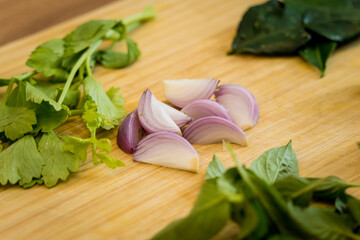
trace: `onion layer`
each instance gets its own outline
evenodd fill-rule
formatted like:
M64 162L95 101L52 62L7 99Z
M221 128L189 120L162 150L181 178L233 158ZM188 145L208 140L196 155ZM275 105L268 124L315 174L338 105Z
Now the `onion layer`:
M127 115L123 121L122 122L119 128L117 138L117 144L124 152L129 153L133 153L138 143L141 139L145 132L144 131L139 121L138 114L137 110L134 110L134 111Z
M140 99L138 107L138 114L140 123L145 130L149 133L152 133L162 131L166 131L181 134L180 129L168 113L163 107L160 101L157 100L148 88L143 94Z
M199 155L187 140L180 136L176 134L169 132L159 132L150 134L141 140L137 146L133 158L134 161L148 163L161 166L173 168L195 172L197 172L199 168Z
M208 116L217 116L222 117L230 121L232 121L231 117L227 111L222 105L215 101L207 99L200 99L202 100L197 100L191 103L184 107L181 111L191 117L193 121L194 121L200 118Z
M211 116L207 117L201 118L189 124L189 126L184 130L183 135L190 143L195 144L202 144L202 145L220 142L224 140L241 145L242 146L247 146L248 144L247 136L245 134L239 127L232 122L224 118L215 116Z
M218 102L224 106L228 111L234 123L238 126L243 130L249 129L253 127L257 124L259 116L259 110L258 105L254 96L245 88L241 86L233 84L224 84L226 85L221 85L217 91L215 91L215 96Z
M164 93L169 102L178 107L182 108L196 100L203 99L209 99L213 94L219 82L218 80L214 79L182 79L180 80L164 80L163 83L164 89Z
M170 116L172 119L177 125L180 128L184 126L192 120L193 119L186 114L164 103L159 101L160 104L163 108Z

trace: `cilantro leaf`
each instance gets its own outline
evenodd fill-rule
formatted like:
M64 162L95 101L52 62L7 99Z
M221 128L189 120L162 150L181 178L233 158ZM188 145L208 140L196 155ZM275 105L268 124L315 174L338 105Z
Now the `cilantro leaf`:
M89 146L90 148L91 142L90 143L89 139L83 139L71 136L63 136L62 138L65 143L65 144L63 147L64 151L67 151L72 153L76 155L83 163L86 161L87 157L87 153Z
M119 92L120 88L111 87L106 93L107 95L114 104L116 106L120 109L124 111L123 109L124 103L124 99L121 93Z
M115 169L117 167L122 167L126 165L123 162L108 155L100 153L97 153L95 156L97 159L93 161L97 162L99 159L99 161L104 163L110 168ZM94 156L92 157L94 158Z
M40 178L42 168L44 164L44 160L38 151L33 135L27 135L17 141L5 150L0 153L0 183L5 186L9 182L12 184L16 184L19 180L23 184L29 183L35 178Z
M64 181L68 178L70 172L77 172L79 167L79 160L75 154L63 150L64 143L59 139L53 131L43 134L39 142L38 147L40 154L42 155L45 162L45 165L42 170L42 174L44 182L47 187L51 187L55 186L60 179Z
M40 104L44 101L49 103L56 111L58 111L62 110L62 108L61 104L58 103L48 96L43 92L39 89L27 82L26 85L26 100L29 101L39 104Z
M39 105L38 106L36 110L37 123L36 128L37 131L41 130L44 132L48 132L54 129L59 126L67 120L68 116L68 111L64 109L59 110L61 111L56 111L48 102L44 102Z
M104 51L100 51L98 52L96 57L97 61L101 63L105 68L120 68L125 67L133 63L140 57L141 53L137 46L137 45L134 41L129 38L126 38L127 49L127 53L117 52L114 51L110 49L108 49Z
M226 171L226 169L222 163L220 161L214 153L213 158L214 159L210 162L206 171L206 180L207 180L222 176Z
M69 34L64 38L65 50L65 56L69 56L82 50L86 48L93 43L100 39L113 27L114 27L117 22L116 20L92 20L81 25L77 27L74 31Z
M104 92L103 88L99 82L97 82L95 78L89 75L84 81L85 90L87 91L92 100L96 103L97 107L97 112L102 116L101 127L107 130L112 128L119 123L118 119L122 118L125 114L123 108L115 105L110 99L108 95Z
M39 72L43 72L44 76L47 77L55 76L55 78L66 79L68 74L66 70L61 67L62 59L64 52L64 41L61 39L53 39L42 44L35 49L31 54L29 58L26 63L26 65L37 70Z
M32 125L37 123L36 115L34 110L24 107L12 107L4 105L0 107L0 132L5 132L5 134L8 139L15 140L23 136L27 133L32 131L33 129Z
M271 149L267 151L252 163L250 169L256 173L260 177L267 181L269 183L273 183L277 180L286 177L290 175L294 175L299 176L298 164L296 156L294 151L292 147L292 142L290 141L287 145L277 148Z
M0 141L0 153L1 153L3 149L3 145L1 139Z

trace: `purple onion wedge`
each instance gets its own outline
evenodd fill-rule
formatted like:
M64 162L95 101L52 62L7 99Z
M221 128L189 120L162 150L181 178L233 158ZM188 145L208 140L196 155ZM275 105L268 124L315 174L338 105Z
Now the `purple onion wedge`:
M160 104L163 108L170 116L172 119L177 125L180 128L184 126L192 120L188 115L170 106L164 103L159 101Z
M246 134L236 125L232 122L224 118L216 116L207 116L199 119L189 124L189 126L184 130L183 135L191 144L200 144L202 145L220 142L224 140L241 145L242 146L247 146L248 142Z
M222 105L215 101L207 99L200 99L202 100L197 100L191 103L184 107L181 111L192 118L193 122L194 121L200 118L210 116L216 116L224 118L230 121L232 121L231 117L227 111Z
M145 130L149 133L152 133L162 131L166 131L181 134L181 130L170 116L167 111L163 108L162 103L157 100L148 88L143 94L140 99L138 107L138 114L140 123Z
M259 110L257 102L254 96L245 88L241 86L234 84L226 84L220 86L216 92L215 90L215 96L218 102L224 106L228 111L234 123L238 126L244 131L253 127L257 124L259 117Z
M134 161L148 163L161 166L179 169L188 171L197 172L199 168L199 155L188 141L184 138L174 133L168 132L157 132L148 135L140 141L136 148L133 158Z
M219 82L218 80L214 79L183 79L179 80L163 80L164 93L168 101L174 105L178 107L182 108L196 100L203 99L209 99L213 94Z
M145 132L144 131L139 121L137 110L134 110L134 111L127 115L123 121L122 122L119 128L117 138L117 145L118 145L120 149L127 153L133 153L138 143L141 139Z

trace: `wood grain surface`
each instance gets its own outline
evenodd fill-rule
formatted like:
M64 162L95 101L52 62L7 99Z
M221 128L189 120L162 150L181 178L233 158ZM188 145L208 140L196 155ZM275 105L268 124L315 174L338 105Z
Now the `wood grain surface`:
M87 12L111 2L115 0L63 0L59 1L49 0L0 0L0 26L2 26L0 33L0 45L2 45L9 42L28 35L51 26L53 25Z
M242 1L238 0L188 0L184 1L166 0L126 0L117 2L0 48L0 77L9 77L29 70L24 64L29 54L38 44L55 37L62 37L79 24L90 19L126 17L141 10L151 3L158 12L158 18L130 34L138 43L142 53L140 60L129 68L118 70L107 70L100 67L95 69L95 75L107 90L112 86L120 86L126 101L126 108L129 112L135 109L142 92L149 87L160 100L165 100L162 90L161 80L168 79L213 77L220 79L222 83L237 83L249 89L257 98L260 108L260 120L256 127L246 132L249 138L250 146L245 148L236 146L235 150L242 162L247 166L267 149L286 144L291 138L299 161L300 174L304 176L321 177L336 175L348 181L360 182L360 151L355 144L360 138L360 40L356 41L336 51L328 63L328 69L324 78L319 78L319 72L297 57L272 58L249 56L226 56L238 23L246 8L263 0ZM234 165L228 153L222 150L222 143L195 147L200 155L200 172L196 174L145 164L132 162L131 156L124 153L116 147L116 131L101 134L111 137L113 144L112 156L119 158L126 163L126 167L112 170L102 165L93 166L90 159L77 174L72 175L69 180L51 189L39 186L26 190L16 187L0 187L0 239L148 239L173 220L186 215L190 210L204 180L205 170L215 152L227 167ZM56 131L61 135L77 135L82 137L89 136L80 119L74 118ZM225 239L234 235L233 229L229 228L218 239ZM352 191L356 196L360 197L360 191Z

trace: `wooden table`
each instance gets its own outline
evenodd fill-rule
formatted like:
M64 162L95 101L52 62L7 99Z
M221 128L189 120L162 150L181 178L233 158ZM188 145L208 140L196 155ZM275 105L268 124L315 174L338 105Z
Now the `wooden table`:
M38 44L55 37L62 37L77 25L90 19L126 17L152 3L159 14L157 19L145 25L131 34L138 43L142 53L140 60L128 68L120 70L108 70L97 67L94 74L107 90L112 86L121 86L126 102L126 108L129 112L136 108L142 91L149 87L160 100L165 100L160 82L165 79L216 77L223 83L235 83L243 85L255 95L260 106L260 121L256 127L246 132L250 142L249 148L234 147L242 163L248 165L267 149L286 144L291 138L299 160L300 173L304 176L322 177L330 175L336 175L346 180L360 182L360 151L355 144L360 138L360 41L356 41L338 50L328 63L328 69L324 78L319 78L319 72L304 62L298 57L270 58L250 56L226 56L240 17L249 6L263 1L261 0L244 1L238 0L208 0L204 1L192 0L181 1L155 0L134 1L126 0L117 2L9 44L0 48L0 77L9 77L29 70L24 64L29 54ZM213 144L205 146L194 146L200 155L200 170L197 174L132 162L131 157L117 148L115 143L116 131L108 133L113 143L112 155L124 161L127 167L111 170L102 165L93 166L91 161L82 166L80 172L71 176L69 180L51 189L39 186L26 190L16 187L0 187L0 239L148 239L173 220L187 214L192 207L204 178L205 170L215 152L227 167L234 165L228 153L222 150L222 144ZM88 134L79 118L74 118L56 131L62 135L75 134L84 138ZM356 196L360 197L360 191L352 191ZM230 229L224 236L234 234Z

